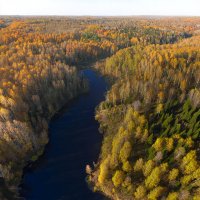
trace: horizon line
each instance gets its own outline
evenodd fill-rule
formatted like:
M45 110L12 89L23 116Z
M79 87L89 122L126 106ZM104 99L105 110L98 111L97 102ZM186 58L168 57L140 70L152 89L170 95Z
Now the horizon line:
M0 14L0 17L6 16L15 17L19 16L19 17L23 16L22 17L26 16L29 17L52 17L50 16L55 17L200 17L200 15L178 15L180 14L174 15L169 15L165 14L161 15L157 14L139 14L133 15L135 14L131 15L72 15L74 14L70 15L56 14Z

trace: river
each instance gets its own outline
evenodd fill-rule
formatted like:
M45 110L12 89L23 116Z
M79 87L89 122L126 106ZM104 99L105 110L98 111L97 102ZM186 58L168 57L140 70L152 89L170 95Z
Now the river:
M102 136L98 131L99 124L94 120L95 112L95 108L104 98L107 87L105 80L93 71L91 69L83 70L84 76L89 80L90 86L90 91L86 94L80 96L67 106L55 117L51 121L49 125L49 133L50 141L46 148L44 155L35 163L30 167L26 169L22 182L21 196L28 200L101 200L106 199L100 194L94 193L89 189L85 179L86 175L85 170L85 166L88 164L92 165L93 161L97 161L100 150L102 140Z

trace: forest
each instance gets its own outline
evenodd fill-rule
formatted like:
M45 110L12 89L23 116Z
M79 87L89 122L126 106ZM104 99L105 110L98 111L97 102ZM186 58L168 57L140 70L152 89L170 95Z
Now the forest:
M49 140L48 131L48 125L51 118L65 105L77 96L90 90L87 79L82 75L81 70L90 67L106 78L110 86L103 102L96 109L95 118L100 124L99 130L103 135L101 150L98 161L95 165L86 167L88 183L94 192L100 192L111 199L128 200L143 199L155 200L159 199L174 200L199 200L200 194L200 45L200 18L196 17L129 17L125 18L111 17L0 17L0 175L11 190L19 185L23 174L23 169L28 163L36 161L43 153L45 147Z

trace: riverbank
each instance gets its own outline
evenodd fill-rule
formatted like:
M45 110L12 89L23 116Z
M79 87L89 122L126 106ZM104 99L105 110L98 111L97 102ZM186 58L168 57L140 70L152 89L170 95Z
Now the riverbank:
M90 69L83 71L85 77L89 80L90 86L90 91L87 93L82 95L71 102L69 106L65 106L51 121L49 127L50 141L43 156L39 160L26 170L22 183L21 197L30 200L38 199L36 200L45 199L51 200L60 199L89 199L95 199L100 200L104 198L101 194L94 193L89 189L85 179L86 175L85 170L85 166L88 164L92 165L94 160L96 161L100 152L102 137L98 130L99 125L94 118L96 106L103 100L107 87L106 83L103 77L98 76L95 72Z

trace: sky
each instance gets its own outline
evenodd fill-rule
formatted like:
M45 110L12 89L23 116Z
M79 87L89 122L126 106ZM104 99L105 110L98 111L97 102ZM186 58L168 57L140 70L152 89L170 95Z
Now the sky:
M176 15L185 16L200 16L200 0L0 0L0 15L76 15L80 16L84 15L101 16L122 16L143 15L169 15L178 16Z

